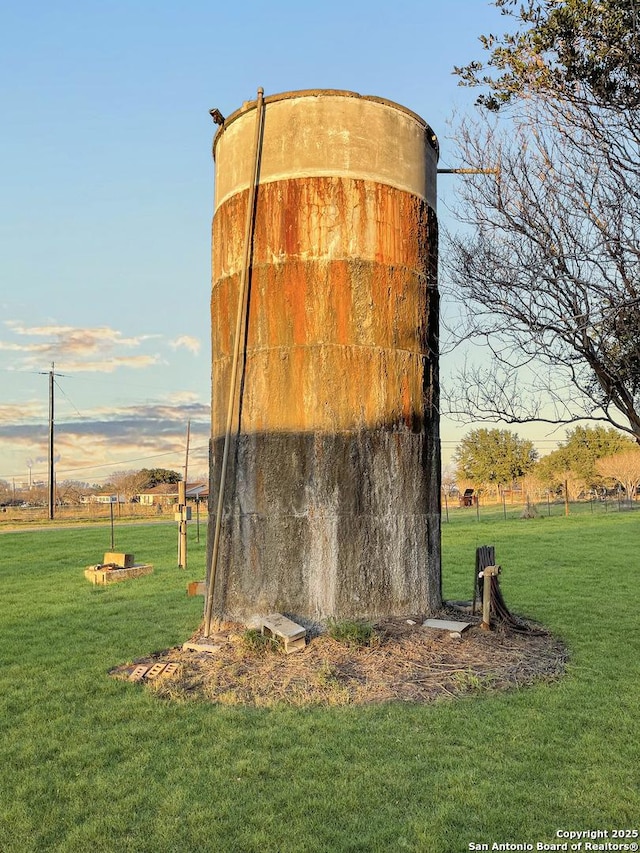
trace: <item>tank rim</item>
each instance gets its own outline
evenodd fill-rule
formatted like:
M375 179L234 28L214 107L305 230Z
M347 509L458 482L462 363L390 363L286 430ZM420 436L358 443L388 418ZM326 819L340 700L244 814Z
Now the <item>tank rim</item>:
M356 91L337 89L318 89L293 90L265 96L264 101L265 105L283 100L305 97L323 96L353 98L374 102L393 108L412 117L425 129L428 142L439 157L439 145L437 137L430 125L416 112L392 100L378 96L370 95L362 95ZM227 127L236 120L250 111L256 109L257 100L245 101L242 106L229 115L218 129L214 137L212 151L214 159L217 143Z

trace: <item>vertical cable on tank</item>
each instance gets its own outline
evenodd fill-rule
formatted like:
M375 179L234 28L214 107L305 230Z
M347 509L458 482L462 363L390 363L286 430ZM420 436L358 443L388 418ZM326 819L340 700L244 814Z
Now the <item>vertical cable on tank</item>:
M211 557L211 564L208 576L207 594L204 618L204 638L210 635L214 591L221 534L224 495L234 408L235 407L239 359L243 335L242 331L246 324L248 285L253 235L255 226L256 192L259 179L260 158L262 142L262 129L264 113L264 91L262 87L257 90L254 156L254 166L248 194L243 262L239 288L233 356L230 381L225 434L218 497L214 539Z

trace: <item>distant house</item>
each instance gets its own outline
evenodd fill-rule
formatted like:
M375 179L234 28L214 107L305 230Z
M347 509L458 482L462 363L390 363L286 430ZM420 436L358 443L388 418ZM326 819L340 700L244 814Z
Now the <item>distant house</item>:
M104 493L99 493L86 496L81 496L80 501L84 503L86 502L108 504L115 503L126 504L126 498L122 494Z
M163 483L149 488L143 492L136 495L138 502L142 505L170 505L177 502L178 493L176 484L165 484Z
M150 488L136 496L138 501L141 505L149 505L169 506L178 502L178 484L160 484ZM186 495L187 501L193 501L208 497L208 485L201 483L187 484Z
M195 483L191 484L188 484L186 490L186 496L187 500L204 500L208 498L209 492L208 484L204 483Z

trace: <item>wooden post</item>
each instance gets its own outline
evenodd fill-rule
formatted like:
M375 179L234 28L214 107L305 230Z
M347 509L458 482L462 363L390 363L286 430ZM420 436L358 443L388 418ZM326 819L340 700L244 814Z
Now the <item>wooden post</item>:
M491 589L492 577L500 574L500 567L496 566L487 566L480 574L483 579L483 620L480 627L485 630L490 630Z
M178 567L186 570L187 564L187 531L186 508L186 483L183 481L178 481L178 503L180 516L179 525L178 560Z

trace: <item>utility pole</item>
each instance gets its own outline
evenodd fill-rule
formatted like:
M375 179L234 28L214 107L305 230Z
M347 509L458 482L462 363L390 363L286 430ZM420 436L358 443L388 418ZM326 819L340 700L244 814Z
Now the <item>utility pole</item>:
M55 481L54 458L54 377L63 375L54 372L54 362L52 362L50 371L48 371L49 383L49 425L48 470L48 519L53 521L55 513ZM42 372L41 375L48 375Z
M48 507L49 511L48 516L51 521L54 517L55 511L55 483L54 460L54 363L52 362L49 374L49 453L48 476Z

